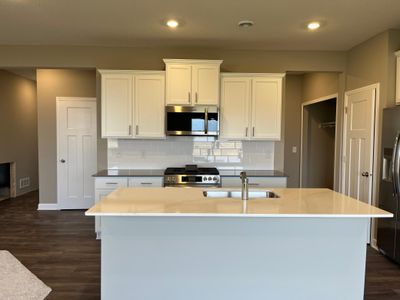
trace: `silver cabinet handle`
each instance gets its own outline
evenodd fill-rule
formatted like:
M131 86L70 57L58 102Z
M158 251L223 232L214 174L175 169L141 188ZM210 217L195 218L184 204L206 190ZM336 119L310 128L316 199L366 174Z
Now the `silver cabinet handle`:
M191 101L191 94L192 93L188 92L188 103L192 102Z
M258 186L261 184L257 183L249 183L249 186Z
M255 134L255 127L253 127L252 130L252 135L254 138Z
M127 134L132 135L132 127L130 124L128 128L129 132L129 133Z
M195 92L195 102L198 103L198 92Z
M139 184L144 185L151 185L154 183L148 182L142 182Z
M245 136L248 137L248 127L246 127L245 130Z
M113 182L106 182L107 185L116 185L119 183Z
M140 134L139 133L139 127L140 126L136 125L136 135Z
M60 160L61 163L65 163L66 162L65 159L60 159Z

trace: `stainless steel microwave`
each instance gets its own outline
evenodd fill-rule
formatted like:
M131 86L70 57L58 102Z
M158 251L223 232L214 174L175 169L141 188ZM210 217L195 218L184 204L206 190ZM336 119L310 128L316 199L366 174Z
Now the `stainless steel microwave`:
M166 106L166 135L171 136L219 136L219 111L217 106Z

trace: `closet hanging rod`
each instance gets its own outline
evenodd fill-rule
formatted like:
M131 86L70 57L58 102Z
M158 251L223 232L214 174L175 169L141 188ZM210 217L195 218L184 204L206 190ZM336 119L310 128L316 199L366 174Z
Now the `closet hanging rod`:
M332 122L323 122L319 124L319 128L335 128L336 124L336 122L334 121Z

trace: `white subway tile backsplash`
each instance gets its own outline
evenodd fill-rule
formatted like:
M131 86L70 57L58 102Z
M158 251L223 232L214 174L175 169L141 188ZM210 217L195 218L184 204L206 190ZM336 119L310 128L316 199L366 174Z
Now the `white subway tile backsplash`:
M210 165L218 167L221 169L274 169L274 142L258 141L220 141L210 137L169 137L164 140L124 140L108 139L108 167L114 169L150 169L154 168L159 169L194 163L201 165Z

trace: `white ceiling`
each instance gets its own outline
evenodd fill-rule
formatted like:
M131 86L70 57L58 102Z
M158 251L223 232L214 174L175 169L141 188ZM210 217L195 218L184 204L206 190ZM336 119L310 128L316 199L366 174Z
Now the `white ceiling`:
M400 0L196 0L82 0L78 1L64 0L0 0L0 45L82 45L105 46L167 46L212 47L245 49L294 50L346 50L376 34L391 28L400 28ZM166 18L176 18L184 22L183 26L175 30L171 30L162 25ZM308 32L304 25L311 20L321 21L323 25L318 32ZM247 29L237 27L237 22L244 19L249 19L255 21L255 26Z

